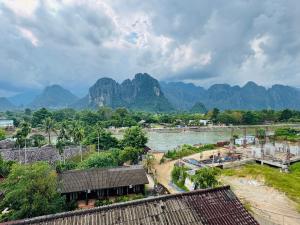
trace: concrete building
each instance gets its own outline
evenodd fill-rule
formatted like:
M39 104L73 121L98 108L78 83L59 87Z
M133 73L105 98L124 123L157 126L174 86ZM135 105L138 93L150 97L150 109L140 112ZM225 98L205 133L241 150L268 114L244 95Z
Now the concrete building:
M0 128L9 128L14 126L14 121L12 120L4 119L0 119Z

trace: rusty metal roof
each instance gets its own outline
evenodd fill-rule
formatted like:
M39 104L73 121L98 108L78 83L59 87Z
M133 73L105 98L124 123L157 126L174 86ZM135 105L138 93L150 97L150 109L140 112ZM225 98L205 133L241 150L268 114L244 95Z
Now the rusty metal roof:
M127 167L107 168L96 168L81 170L76 170L68 171L64 172L59 175L60 187L60 193L68 193L84 191L91 190L97 190L111 188L121 187L133 185L138 185L147 184L148 180L144 168L141 166L131 166Z
M7 224L53 225L61 225L65 224L72 225L158 225L259 225L252 216L251 216L231 190L229 186L219 188L196 191L150 198L90 209L63 213L45 216L19 221L14 221Z

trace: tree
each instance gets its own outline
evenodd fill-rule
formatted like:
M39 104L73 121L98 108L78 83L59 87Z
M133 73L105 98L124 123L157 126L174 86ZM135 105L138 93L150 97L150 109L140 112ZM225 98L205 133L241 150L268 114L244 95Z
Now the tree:
M41 108L43 109L38 110L33 113L32 120L32 126L35 127L41 126L46 119L46 118L51 117L52 117L51 111L50 113L46 108Z
M33 146L36 147L40 147L44 145L46 143L45 138L43 135L39 134L35 134L31 136L30 137L30 138L32 141Z
M148 139L145 132L139 127L135 126L134 126L125 130L125 132L122 140L121 143L123 147L132 147L138 149L144 148L148 140Z
M7 161L3 160L2 156L1 155L0 153L0 177L7 177L10 172L12 165L16 162L12 161Z
M110 148L114 148L118 147L118 140L114 137L113 137L111 132L107 131L100 126L102 125L96 125L94 128L93 132L92 132L86 137L85 144L94 144L97 146L97 150L109 150Z
M59 124L59 129L58 140L61 141L65 142L69 140L68 129L68 127L65 121Z
M279 118L281 122L282 121L287 121L291 118L293 117L293 111L290 110L290 109L286 109L282 111Z
M144 161L144 168L148 171L146 172L151 173L155 162L155 158L153 154L148 153L145 158Z
M115 158L111 151L104 151L106 152L102 152L93 154L81 163L81 167L84 168L96 168L113 167L118 166L118 159Z
M218 182L216 176L220 173L220 169L218 168L210 168L204 167L196 172L196 173L192 178L195 184L195 188L198 189L203 189L216 187L218 184Z
M25 218L29 218L42 215L56 213L62 211L65 203L64 200L57 191L58 187L57 177L55 172L45 161L27 165L14 164L9 175L5 181L1 184L1 188L5 193L4 199L2 201L0 206L1 210L9 208L10 213L5 214L5 218L2 217L3 220L15 220Z
M51 142L51 132L56 132L55 126L55 122L54 121L51 117L47 117L43 122L43 125L44 131L47 135L48 133L48 143L50 146Z
M2 129L0 129L0 141L5 139L6 137L5 131Z
M124 150L121 151L121 155L120 156L122 161L126 162L129 161L132 163L130 164L137 164L139 160L140 154L141 156L141 151L138 149L131 147L125 147Z
M211 119L213 122L216 122L219 115L220 111L218 108L214 108L212 112Z

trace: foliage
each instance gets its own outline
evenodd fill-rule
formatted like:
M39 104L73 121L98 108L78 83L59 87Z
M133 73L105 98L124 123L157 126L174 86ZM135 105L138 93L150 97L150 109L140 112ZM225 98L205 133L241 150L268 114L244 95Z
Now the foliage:
M165 153L164 157L169 158L173 160L177 159L190 155L204 151L209 150L211 150L215 148L215 145L211 144L207 144L199 147L195 147L190 145L184 145L178 150L170 150Z
M98 207L108 205L113 204L113 201L112 201L108 199L104 199L102 200L98 200L95 202L95 206Z
M50 146L51 142L51 132L56 132L55 126L55 122L51 117L47 117L44 121L43 119L43 127L44 131L48 136L48 143Z
M131 147L125 147L124 150L121 151L120 157L121 161L125 162L130 161L132 165L133 164L137 164L139 160L139 158L142 152L141 151L141 150Z
M2 200L0 208L3 209L8 207L10 211L2 220L13 220L32 217L59 212L63 210L64 200L57 191L57 179L55 171L53 171L49 165L43 162L27 165L14 164L8 177L0 186L5 193L4 199Z
M42 108L38 110L33 113L32 120L32 127L37 127L42 125L44 120L47 118L52 117L52 113L45 108Z
M300 212L300 174L299 170L300 166L300 163L296 163L291 166L291 173L283 173L279 170L275 168L265 165L249 164L237 169L230 169L222 170L222 175L233 176L245 177L247 176L255 179L264 180L265 184L274 188L286 194L287 196L298 204L298 209Z
M147 136L146 138L146 134L140 127L134 126L125 130L125 131L121 144L124 148L125 146L129 147L132 147L137 149L141 149L144 148L148 140Z
M201 169L195 172L197 173L192 177L192 179L195 184L196 189L203 189L216 187L218 184L217 175L220 174L220 169L218 168L211 168L205 167Z
M44 145L45 143L46 145L46 141L44 136L40 134L34 134L30 136L31 142L33 147L40 147Z
M186 171L187 169L187 168L183 166L179 166L175 165L174 166L172 170L171 175L172 182L180 188L184 190L186 190L186 187L184 186L187 175Z
M6 138L6 134L4 130L2 129L0 129L0 141L5 139Z
M119 161L118 158L115 158L113 152L111 151L106 151L104 152L94 153L87 158L87 159L83 161L80 165L81 168L98 168L113 167L118 166Z
M279 128L275 130L275 137L277 140L281 140L296 141L300 140L300 135L299 137L300 131L292 128Z
M153 154L148 153L145 158L143 162L144 168L148 171L146 172L151 173L153 167L155 162L155 158Z
M24 147L27 141L27 136L30 134L31 130L31 125L27 122L22 122L21 125L20 129L18 129L16 135L15 134L16 141L16 145L20 147ZM29 141L28 144L30 143Z
M115 148L119 146L118 140L114 137L113 137L111 132L107 131L101 127L96 126L93 131L88 134L84 141L84 144L88 145L92 144L96 145L97 151L99 146L99 150L107 150L111 148Z
M2 156L1 155L0 153L0 177L6 177L9 175L12 165L16 162L12 161L7 161L3 160Z
M56 171L57 173L61 173L68 170L72 170L76 168L77 166L77 164L75 162L71 161L67 161L64 163L58 163L56 166Z

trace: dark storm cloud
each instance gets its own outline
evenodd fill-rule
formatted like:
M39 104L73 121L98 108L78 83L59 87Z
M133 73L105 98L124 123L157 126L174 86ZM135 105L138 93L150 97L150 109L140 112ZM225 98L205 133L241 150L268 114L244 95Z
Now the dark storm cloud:
M31 1L26 5L20 1L4 0L0 4L0 80L19 88L41 88L45 85L58 83L74 90L85 90L96 80L104 75L112 77L120 81L142 71L147 72L162 80L176 80L191 81L198 84L209 85L213 83L224 83L243 84L249 80L253 80L268 87L274 83L281 83L300 86L300 25L300 3L296 0L281 1L277 0L233 0L229 2L222 0L209 1L153 0L146 1L130 0L126 1L92 0L85 1L77 0L49 0Z

